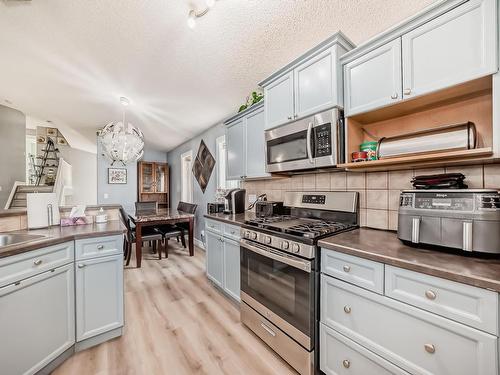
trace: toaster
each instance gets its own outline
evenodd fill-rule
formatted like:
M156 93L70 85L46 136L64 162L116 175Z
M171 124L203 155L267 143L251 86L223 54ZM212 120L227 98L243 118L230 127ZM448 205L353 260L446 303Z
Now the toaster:
M398 238L404 242L411 245L425 244L460 250L466 252L500 254L500 195L497 190L477 189L451 190L406 190L401 192L399 205L398 220Z
M255 204L255 213L257 217L267 217L277 215L281 215L285 214L289 212L283 204L283 202L267 201L257 201Z

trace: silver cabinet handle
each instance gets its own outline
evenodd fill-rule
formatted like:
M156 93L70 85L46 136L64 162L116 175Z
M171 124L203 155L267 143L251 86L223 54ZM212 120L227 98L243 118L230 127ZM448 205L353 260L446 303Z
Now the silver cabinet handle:
M351 307L346 305L345 307L344 305L344 309L343 307L345 313L348 314L350 314L352 310Z
M410 88L406 88L405 90L404 88L404 94L406 95L410 95L412 91L411 90Z
M350 361L348 360L343 360L342 363L344 368L349 368L350 366Z
M424 347L426 351L427 352L431 354L434 354L436 349L435 350L435 346L432 344L425 344Z
M465 251L472 251L473 247L473 223L471 222L463 222L463 240L462 249Z
M276 335L276 333L270 328L265 324L261 322L260 324L262 328L268 332L271 336L275 337Z
M418 218L413 217L415 218L412 218L412 230L411 239L412 243L419 243L420 222L421 220L418 216Z
M292 116L288 116L287 118L288 120L292 120L293 117Z
M98 245L97 248L98 250L102 250L104 247L104 245Z
M311 136L313 124L312 122L309 122L307 131L306 140L306 145L307 155L310 163L312 164L314 163L312 154L311 145Z
M232 229L231 234L233 234L234 236L235 232L234 229L233 231Z
M295 113L294 118L298 118L298 114L296 114Z
M396 93L394 93L391 95L391 99L397 99L398 97L398 93L394 92Z
M42 260L40 259L38 259L34 261L34 265L37 266L41 265L42 264Z
M82 269L83 268L86 266L85 264L81 263L79 265L78 263L78 268Z
M343 266L343 271L347 273L350 272L351 268L350 266L346 265Z
M437 296L435 292L431 290L427 290L425 293L425 296L430 300L435 300Z

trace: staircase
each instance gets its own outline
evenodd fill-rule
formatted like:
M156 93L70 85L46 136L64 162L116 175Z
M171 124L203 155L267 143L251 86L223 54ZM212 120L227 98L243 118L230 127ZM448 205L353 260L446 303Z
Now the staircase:
M17 184L13 193L12 199L8 201L8 205L5 209L16 209L27 208L26 194L31 193L49 193L53 192L53 186L40 185L40 186Z

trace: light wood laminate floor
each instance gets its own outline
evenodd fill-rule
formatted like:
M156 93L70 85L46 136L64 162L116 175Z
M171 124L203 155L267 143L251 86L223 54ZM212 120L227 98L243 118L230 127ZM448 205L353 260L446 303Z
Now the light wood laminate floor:
M59 375L74 374L84 375L125 374L143 375L168 374L252 374L260 375L271 374L296 374L291 368L256 336L240 323L238 305L231 302L208 281L205 274L205 253L197 248L194 257L189 257L186 251L170 241L169 258L160 260L146 248L141 269L130 267L125 269L125 324L123 336L76 354L61 365L53 374ZM131 265L136 263L132 258Z

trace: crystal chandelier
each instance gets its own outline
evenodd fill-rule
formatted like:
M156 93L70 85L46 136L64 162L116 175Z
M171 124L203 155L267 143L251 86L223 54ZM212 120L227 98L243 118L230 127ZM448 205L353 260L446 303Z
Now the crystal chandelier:
M125 166L130 163L138 160L144 155L144 136L140 129L125 121L125 109L123 112L123 122L109 122L100 132L99 137L104 154L112 161L112 165L118 161L122 163ZM128 99L121 97L120 102L126 107L129 103Z

